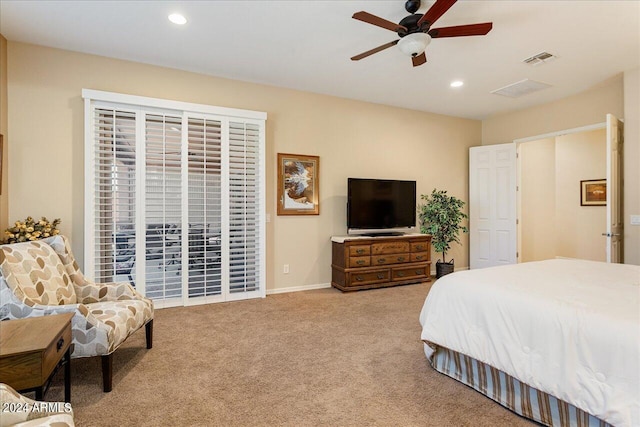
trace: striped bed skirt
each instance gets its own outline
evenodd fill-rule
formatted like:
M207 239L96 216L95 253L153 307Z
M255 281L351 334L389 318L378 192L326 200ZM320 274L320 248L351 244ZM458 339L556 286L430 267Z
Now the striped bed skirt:
M429 358L432 368L469 386L521 416L531 419L547 426L576 427L612 427L611 425L570 404L538 390L523 383L511 376L493 367L463 354L438 346Z

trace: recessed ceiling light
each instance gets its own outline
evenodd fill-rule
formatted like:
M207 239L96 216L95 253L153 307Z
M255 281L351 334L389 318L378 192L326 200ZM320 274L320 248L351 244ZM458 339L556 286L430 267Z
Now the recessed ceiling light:
M173 23L178 25L182 25L186 24L187 20L186 19L183 15L179 14L172 14L168 16L168 19Z
M464 82L459 80L455 80L457 81L452 81L450 84L450 86L455 88L460 87L464 85Z

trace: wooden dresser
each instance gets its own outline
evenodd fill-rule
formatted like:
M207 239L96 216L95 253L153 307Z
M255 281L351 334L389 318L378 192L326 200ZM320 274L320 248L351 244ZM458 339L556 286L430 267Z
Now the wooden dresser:
M338 236L332 237L332 286L344 291L349 291L418 283L429 281L431 258L431 235L412 234L411 235L371 237L351 236L346 237Z

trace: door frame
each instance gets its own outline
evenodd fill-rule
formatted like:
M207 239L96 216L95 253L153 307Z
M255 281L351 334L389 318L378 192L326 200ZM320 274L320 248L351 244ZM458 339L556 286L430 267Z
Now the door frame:
M522 228L521 213L522 211L520 186L521 188L521 170L520 147L522 143L535 141L550 138L556 138L565 135L585 132L607 128L606 120L602 122L590 125L552 132L513 140L516 146L516 225L517 247L517 263L521 263L522 245Z

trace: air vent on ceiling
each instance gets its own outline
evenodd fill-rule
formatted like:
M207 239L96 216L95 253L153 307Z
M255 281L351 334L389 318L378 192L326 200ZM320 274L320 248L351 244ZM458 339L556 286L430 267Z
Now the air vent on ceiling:
M534 92L551 87L551 85L533 80L525 79L518 82L512 84L490 92L493 94L514 98L515 98Z
M550 53L546 52L542 52L535 55L525 59L521 62L523 62L530 65L536 66L541 65L547 62L549 62L557 58L557 57Z

